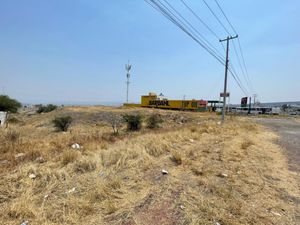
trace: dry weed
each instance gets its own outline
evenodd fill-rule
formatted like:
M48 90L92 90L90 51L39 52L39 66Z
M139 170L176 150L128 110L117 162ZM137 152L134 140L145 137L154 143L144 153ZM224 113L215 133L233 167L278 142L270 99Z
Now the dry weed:
M62 159L62 163L64 166L75 161L78 157L78 152L75 151L77 150L67 150L63 152Z
M117 211L118 209L115 203L111 200L107 200L106 202L105 200L104 206L106 213L107 214L111 214Z
M75 162L74 167L74 171L77 173L82 173L91 172L95 170L96 168L96 163L94 161L86 159L85 159L83 160L82 160Z
M120 136L110 137L111 125L105 123L103 115L108 118L110 113L129 114L138 112L146 116L155 113L155 109L121 109L105 107L67 107L61 112L57 111L44 115L36 115L29 117L24 114L17 115L24 123L11 124L11 130L21 133L18 138L6 138L7 131L0 129L0 139L1 163L4 159L9 161L9 168L1 165L0 196L0 224L20 224L24 220L29 220L29 224L171 224L267 224L296 224L297 200L300 196L296 182L287 169L286 161L280 149L273 142L276 136L249 122L244 118L231 117L223 126L218 125L219 118L209 113L196 113L169 111L159 111L164 121L164 127L154 132L147 129L140 132L123 135L126 130L119 130ZM71 114L74 119L71 133L54 133L50 120L60 114ZM32 161L41 156L47 158L47 163L39 164ZM72 143L78 143L84 147L80 151L69 148ZM14 155L24 153L25 157L16 160ZM176 118L184 118L186 123L178 124ZM163 176L160 169L166 169L170 174ZM34 180L27 176L32 173L37 176Z
M250 146L254 145L254 142L250 140L244 140L241 145L241 148L244 150L248 149Z
M181 165L183 160L182 158L182 154L178 151L173 151L172 153L171 160L177 165Z

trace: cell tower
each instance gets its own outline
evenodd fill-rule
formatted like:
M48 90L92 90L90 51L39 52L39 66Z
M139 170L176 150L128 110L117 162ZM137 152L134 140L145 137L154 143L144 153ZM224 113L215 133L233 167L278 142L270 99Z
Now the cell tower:
M125 68L127 72L126 76L127 78L127 83L126 81L127 86L127 90L126 101L128 104L129 87L130 71L132 66L129 64L129 61L128 62L128 64L125 65Z

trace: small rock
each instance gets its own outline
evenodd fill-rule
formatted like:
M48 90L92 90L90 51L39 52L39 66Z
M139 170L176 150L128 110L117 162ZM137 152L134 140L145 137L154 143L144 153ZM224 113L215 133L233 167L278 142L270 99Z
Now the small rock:
M75 192L76 188L74 186L73 188L66 192L67 193L71 193Z
M277 216L281 216L281 214L274 212L271 211L271 213Z
M168 173L169 172L163 169L161 170L163 171L161 171L163 175L167 175Z
M36 158L35 162L40 163L44 163L45 161L45 159L41 156L37 158Z
M21 225L28 225L29 223L29 221L25 221L20 224Z
M47 199L49 196L47 193L44 197L44 199Z
M218 222L216 222L216 225L222 225Z
M194 139L189 139L189 140L192 144L194 141Z
M105 172L101 171L99 174L100 177L104 177L105 176Z
M180 205L180 209L184 210L186 208L182 205Z
M80 149L82 147L77 143L75 143L70 146L74 149Z
M36 175L32 173L29 175L29 178L34 179L36 178Z
M16 159L21 158L25 156L25 153L19 153L15 155L15 157Z
M1 162L0 160L0 165L6 165L10 162L7 160L2 160Z
M226 178L228 177L228 174L224 173L220 173L219 176L219 177Z

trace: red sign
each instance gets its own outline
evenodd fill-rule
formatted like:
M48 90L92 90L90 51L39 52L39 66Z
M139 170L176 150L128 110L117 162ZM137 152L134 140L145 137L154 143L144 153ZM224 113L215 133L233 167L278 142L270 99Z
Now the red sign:
M208 102L204 100L200 100L199 102L199 106L205 106L206 107Z
M230 93L226 93L225 97L229 97L230 95ZM220 93L220 97L224 97L224 93Z

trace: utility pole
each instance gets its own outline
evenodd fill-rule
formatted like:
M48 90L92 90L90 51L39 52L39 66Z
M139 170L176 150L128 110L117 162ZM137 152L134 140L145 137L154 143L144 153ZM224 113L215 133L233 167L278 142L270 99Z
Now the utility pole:
M231 36L229 36L225 39L219 41L222 42L226 41L227 42L226 55L225 72L224 88L223 99L223 103L222 118L222 122L226 121L225 120L226 103L227 87L227 77L228 73L229 57L229 41L233 39L238 38L238 35L237 35L233 37Z
M249 104L248 113L250 116L251 112L251 97L249 97Z
M256 102L257 94L254 94L253 96L254 100L254 104L253 102L254 108L256 106Z
M130 71L132 66L129 64L129 61L128 62L128 64L125 65L125 68L127 72L126 76L127 78L127 83L126 81L127 86L126 101L128 104L129 87Z

